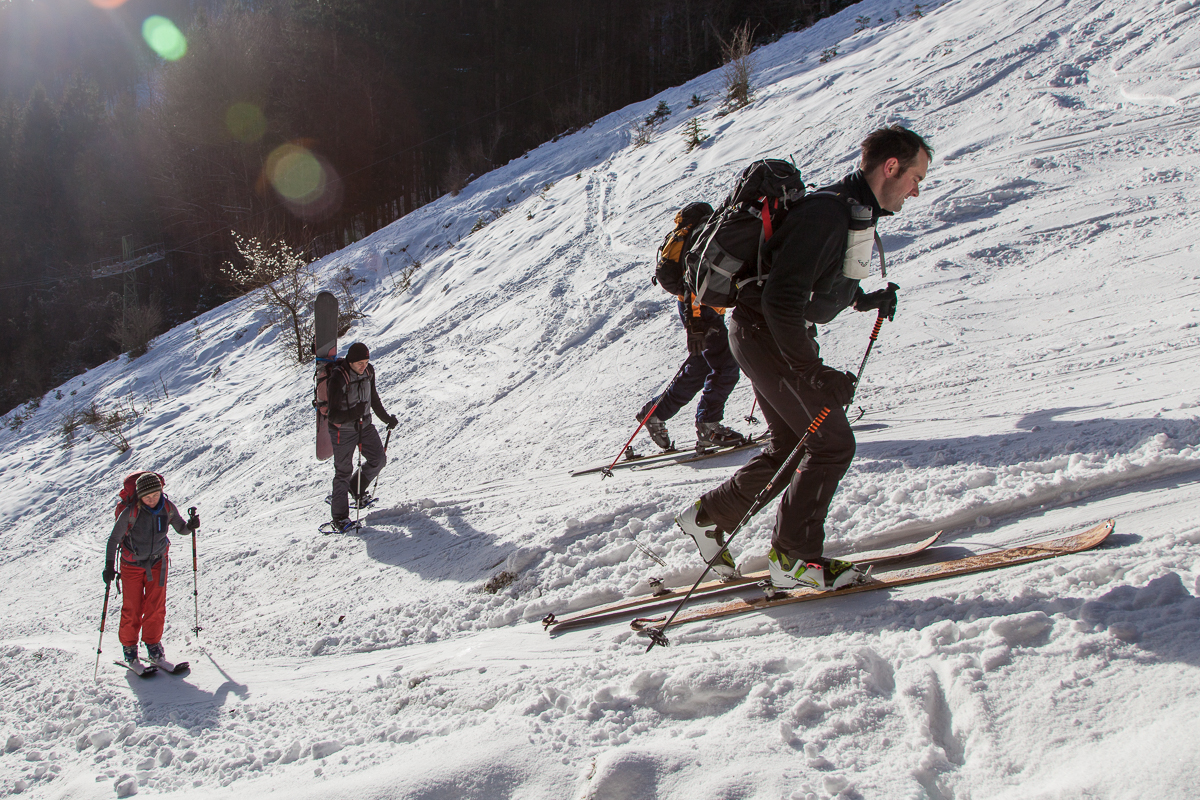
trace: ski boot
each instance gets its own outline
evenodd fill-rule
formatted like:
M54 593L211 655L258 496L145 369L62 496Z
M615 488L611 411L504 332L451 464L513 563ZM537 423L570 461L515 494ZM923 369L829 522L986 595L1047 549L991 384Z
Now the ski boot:
M165 659L165 651L161 643L145 644L150 663L168 673L177 674L186 670L190 667L187 661L175 664Z
M123 646L124 665L138 676L145 677L152 675L157 671L157 667L151 664L145 664L139 659L136 645L134 646Z
M696 447L697 451L702 453L710 449L743 445L748 441L745 436L717 422L697 422L697 442Z
M808 561L792 559L772 547L768 555L770 585L777 590L787 590L799 588L810 588L822 591L832 591L864 581L867 577L867 573L850 562L819 557Z
M657 397L646 404L636 416L638 422L644 422L645 429L655 444L665 451L674 449L674 445L670 438L664 421L650 412L656 405Z
M697 500L680 511L675 520L680 529L694 540L703 559L711 565L711 569L722 578L728 580L738 576L738 568L731 554L725 546L726 540L723 532L712 522L701 523L698 519L701 509L701 501Z

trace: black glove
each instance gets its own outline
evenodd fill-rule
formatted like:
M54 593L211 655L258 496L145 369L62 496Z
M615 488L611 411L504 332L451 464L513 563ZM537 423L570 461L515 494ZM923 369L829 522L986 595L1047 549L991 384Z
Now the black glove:
M386 426L389 431L394 429L398 424L398 418L393 415L386 419Z
M684 326L688 331L688 353L691 355L701 355L704 350L704 339L708 338L708 325L704 324L703 320L697 317L689 317Z
M832 401L830 405L844 406L849 404L853 398L857 381L857 377L854 373L841 371L818 362L804 372L802 377L816 390L824 395Z
M185 527L189 532L194 533L200 526L200 520L197 514L192 514L187 521Z
M897 291L900 287L896 284L889 282L887 288L864 294L860 288L857 292L854 302L854 308L858 311L863 312L877 309L881 316L893 321L898 302Z
M110 584L117 574L115 570L110 565L106 565L103 571L103 580L106 586Z

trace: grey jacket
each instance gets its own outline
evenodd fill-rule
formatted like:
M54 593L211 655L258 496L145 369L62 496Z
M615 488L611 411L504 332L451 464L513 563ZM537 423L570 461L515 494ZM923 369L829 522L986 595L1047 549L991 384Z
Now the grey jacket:
M136 565L150 573L155 563L165 555L169 549L168 526L173 527L178 534L189 534L184 520L176 507L164 494L155 508L149 509L140 500L123 510L117 519L107 544L105 564L113 566L118 546L121 548L122 562Z

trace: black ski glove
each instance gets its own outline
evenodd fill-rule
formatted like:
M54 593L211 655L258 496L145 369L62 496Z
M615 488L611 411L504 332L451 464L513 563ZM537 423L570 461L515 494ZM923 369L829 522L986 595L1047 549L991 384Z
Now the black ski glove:
M853 398L857 379L856 374L846 371L841 371L818 362L803 373L802 377L814 389L827 397L831 401L830 405L844 406L849 404Z
M389 431L394 429L398 424L398 418L393 415L386 419L386 426Z
M116 572L110 565L106 565L102 573L103 580L106 586L109 585L116 576Z
M896 284L889 282L887 288L868 293L862 292L861 288L857 290L854 302L854 309L861 312L873 310L878 310L882 316L890 321L894 319L898 303L897 291L900 287Z
M188 531L193 534L200 526L200 520L197 514L192 514L187 521L185 526Z
M686 326L687 334L687 348L690 355L701 355L706 346L705 344L707 333L707 329L700 320L692 318Z

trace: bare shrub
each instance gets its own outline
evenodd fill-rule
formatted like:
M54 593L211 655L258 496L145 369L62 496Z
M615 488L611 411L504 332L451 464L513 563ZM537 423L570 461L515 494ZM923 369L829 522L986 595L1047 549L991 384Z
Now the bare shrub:
M77 431L84 426L85 422L82 411L73 407L70 411L60 413L58 417L59 430L64 439L63 444L63 449L70 449L73 445Z
M136 409L126 411L118 407L106 410L94 400L89 406L79 411L78 419L115 447L121 453L127 452L130 448L125 432L125 427L137 418Z
M115 321L109 335L131 359L139 357L147 352L153 340L161 329L163 314L160 302L157 297L152 297L147 304L136 304L125 309L121 318Z
M754 66L753 49L753 31L748 22L735 29L728 40L721 38L722 53L725 63L721 73L722 84L725 92L725 104L729 110L737 110L749 104L753 94L752 79Z
M258 292L256 303L267 312L270 320L269 324L279 328L283 350L298 363L307 363L311 358L311 341L313 334L312 309L316 294L315 275L309 264L285 242L264 243L257 238L232 232L235 244L245 263L240 267L230 262L225 263L223 270L234 283L247 292Z
M344 336L355 321L366 317L359 307L355 287L365 282L366 278L356 277L349 267L343 267L335 277L334 282L340 297L338 307L338 336Z

